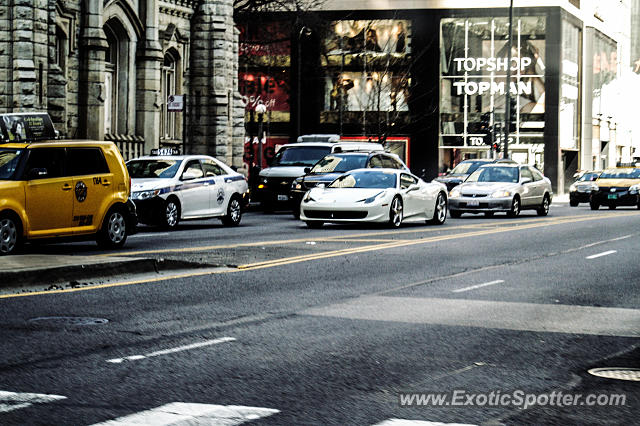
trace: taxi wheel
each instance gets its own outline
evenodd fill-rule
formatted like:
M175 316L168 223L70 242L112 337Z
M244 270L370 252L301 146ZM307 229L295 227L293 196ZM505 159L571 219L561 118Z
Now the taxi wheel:
M569 205L572 207L577 207L579 204L579 202L574 200L570 200Z
M242 209L240 200L237 196L233 196L229 202L227 209L227 214L222 219L223 224L229 226L238 226L240 223L242 215Z
M0 255L8 255L15 254L21 246L21 224L12 214L4 214L0 215Z
M164 216L162 218L162 224L164 228L171 229L175 229L179 223L181 211L180 205L178 200L174 198L168 198L165 204Z
M513 198L511 209L507 212L507 216L513 218L517 217L520 213L520 200L517 196Z
M598 203L591 201L590 204L590 209L593 210L598 210L600 206Z
M101 229L97 236L97 242L100 247L113 249L114 248L118 248L123 246L127 238L127 229L126 216L124 215L122 210L116 207L109 210L106 216Z
M391 203L389 214L389 225L392 227L397 228L401 226L403 218L403 206L402 199L398 196L396 196Z

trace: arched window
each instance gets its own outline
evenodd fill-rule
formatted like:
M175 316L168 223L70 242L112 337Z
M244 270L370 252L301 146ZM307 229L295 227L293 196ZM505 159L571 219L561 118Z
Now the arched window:
M168 112L167 107L167 100L169 96L177 94L177 71L178 59L175 52L168 51L164 57L161 75L161 97L162 101L161 116L161 128L160 135L161 139L175 140L179 138L178 132L176 124L177 121L175 112Z
M135 121L134 109L130 108L130 105L135 105L135 70L133 66L135 43L130 33L120 20L113 18L106 22L104 29L107 40L108 48L105 55L105 91L104 95L105 101L105 134L129 134L133 131L132 125Z
M104 130L105 134L114 134L117 127L116 123L117 113L117 74L118 42L112 31L106 26L105 33L107 38L108 48L106 52L105 63L105 80L104 84L105 92L105 109Z

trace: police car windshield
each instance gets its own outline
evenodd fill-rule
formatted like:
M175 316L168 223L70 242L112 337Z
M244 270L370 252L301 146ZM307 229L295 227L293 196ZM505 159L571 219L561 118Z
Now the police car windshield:
M275 156L271 166L313 166L315 163L326 155L330 153L330 148L321 146L320 147L314 146L300 146L298 147L292 146L282 148Z
M343 173L352 170L365 167L368 156L367 154L361 155L333 154L335 155L328 155L323 158L311 169L310 173L314 174L333 173Z
M626 169L612 170L608 170L602 173L599 178L602 179L636 179L640 178L640 169L636 168L637 169Z
M18 164L24 150L10 149L0 149L0 180L7 180L12 178L16 170Z
M127 163L127 168L131 178L173 178L176 174L181 164L182 160L161 159L155 159L151 160L134 160Z
M387 188L394 188L396 185L396 174L391 172L379 171L356 171L339 177L327 187L332 188L378 188L382 189Z
M471 174L464 182L504 182L517 183L519 179L519 172L517 167L496 167L488 166L480 168Z

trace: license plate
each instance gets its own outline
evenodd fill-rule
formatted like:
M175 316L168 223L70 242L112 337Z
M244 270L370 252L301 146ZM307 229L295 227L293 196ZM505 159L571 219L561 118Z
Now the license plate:
M280 194L277 195L277 200L280 201L288 201L289 198L288 195Z
M616 194L608 194L608 199L617 199L618 197L618 195Z
M477 200L471 200L467 202L467 206L474 207L480 206L479 205L479 201Z

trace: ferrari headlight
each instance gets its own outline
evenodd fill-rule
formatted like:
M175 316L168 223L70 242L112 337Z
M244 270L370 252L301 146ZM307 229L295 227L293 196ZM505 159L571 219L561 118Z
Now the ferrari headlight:
M382 191L372 196L365 199L358 200L357 202L364 202L365 204L369 204L374 202L380 195L384 194L384 191Z
M145 200L156 196L160 194L161 190L160 189L156 189L154 190L141 191L133 192L132 195L132 199L137 200Z
M504 198L509 197L513 194L509 191L505 190L500 190L493 192L491 195L492 198Z
M311 192L313 191L308 191L305 195L303 199L303 202L307 203L311 201L317 201L311 196Z
M451 198L456 198L461 196L461 193L459 189L454 188L454 189L451 190L449 196Z

